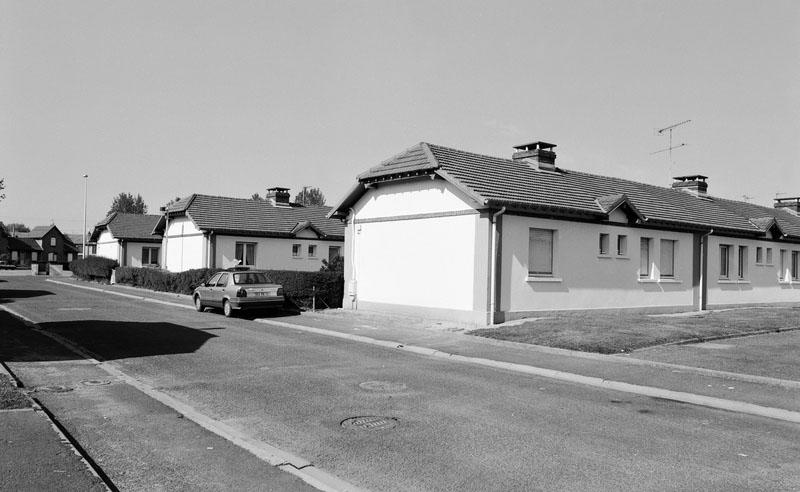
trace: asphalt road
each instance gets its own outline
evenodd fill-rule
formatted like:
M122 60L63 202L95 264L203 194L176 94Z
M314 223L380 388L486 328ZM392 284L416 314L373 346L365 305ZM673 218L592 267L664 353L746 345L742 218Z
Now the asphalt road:
M84 291L49 283L40 278L14 277L0 284L0 302L36 321L44 330L64 336L127 374L256 439L284 449L357 486L375 490L800 490L800 428L795 424L625 394L487 368L474 367L295 330ZM125 486L123 468L149 466L149 473L169 484L171 469L180 466L180 456L171 456L173 466L158 466L166 458L153 450L151 463L147 463L148 440L159 446L145 421L136 432L118 437L119 443L90 442L110 438L90 429L96 421L78 415L100 415L112 397L116 412L146 412L146 397L121 383L92 390L132 394L113 396L72 392L69 404L58 405L60 394L50 394L46 403L56 414L62 408L66 426L89 441L81 444ZM69 356L25 353L8 365L37 384L74 384L76 376L58 367ZM387 417L396 428L371 430L342 426L342 421L361 416ZM135 441L138 462L125 462L126 445ZM222 458L213 463L221 470L234 464Z

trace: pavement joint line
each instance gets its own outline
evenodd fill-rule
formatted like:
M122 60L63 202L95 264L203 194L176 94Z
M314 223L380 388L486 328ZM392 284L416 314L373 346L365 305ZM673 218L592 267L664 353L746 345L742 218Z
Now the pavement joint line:
M264 319L255 320L262 323L385 347L422 355L521 373L599 388L687 403L705 407L759 416L796 423L800 423L800 412L754 404L735 400L731 400L628 383L528 365L454 354L423 347L373 339L363 336L337 332L311 327Z
M31 407L26 407L24 408L4 409L0 409L0 413L20 412L31 411L35 411L35 409Z
M508 370L600 388L612 389L623 392L672 400L713 408L777 419L800 424L800 412L737 401L628 383L527 365L452 354L425 347L407 345L393 341L378 340L373 338L296 324L259 318L254 321L258 322L338 338L415 353L421 355L436 357L478 365ZM116 292L71 284L63 282L48 280L60 284L99 291L125 297L139 297ZM598 355L596 360L613 361L613 357ZM641 359L618 359L622 362L634 360L650 363ZM192 307L175 303L168 304L194 309ZM682 366L690 370L699 369L688 366ZM561 349L553 349L562 352L574 352Z
M311 462L259 440L254 439L231 427L199 412L189 405L130 376L106 361L100 361L82 347L59 335L40 328L36 322L5 306L0 305L0 308L21 319L37 332L50 338L115 377L177 412L198 425L249 452L261 460L286 472L296 476L313 487L326 492L357 492L361 489L335 476L316 467Z

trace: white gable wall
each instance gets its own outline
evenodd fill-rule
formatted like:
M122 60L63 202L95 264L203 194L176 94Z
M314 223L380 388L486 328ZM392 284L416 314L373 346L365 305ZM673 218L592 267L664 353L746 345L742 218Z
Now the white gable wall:
M169 220L169 226L164 237L161 254L166 254L165 269L174 272L179 272L191 269L202 268L206 266L206 253L207 241L203 234L188 217L178 217Z
M531 312L553 310L679 306L693 307L693 234L669 232L607 224L599 224L524 217L505 214L503 220L501 287L502 291L501 310L506 312L506 319L522 317ZM555 230L554 269L552 277L529 276L529 228ZM675 255L675 278L660 278L659 270L661 239L678 240ZM651 238L651 264L653 268L651 278L639 279L641 237ZM609 233L609 255L599 255L599 233ZM627 256L616 255L617 236L621 234L627 236Z
M97 243L95 255L115 260L119 262L120 258L121 250L119 242L108 229L106 229L100 233L96 245Z

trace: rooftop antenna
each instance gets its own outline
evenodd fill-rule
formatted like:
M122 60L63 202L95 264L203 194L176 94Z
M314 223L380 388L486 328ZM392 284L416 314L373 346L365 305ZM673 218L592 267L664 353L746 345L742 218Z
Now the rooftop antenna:
M691 120L686 120L679 122L660 129L657 129L656 132L659 135L664 135L665 132L668 132L669 138L669 144L667 148L661 149L651 153L650 155L658 154L665 152L669 152L668 157L671 166L675 163L672 158L672 150L683 147L687 145L686 143L681 143L677 145L673 145L673 130L678 127L685 124L691 122ZM672 173L671 168L670 169L670 176Z

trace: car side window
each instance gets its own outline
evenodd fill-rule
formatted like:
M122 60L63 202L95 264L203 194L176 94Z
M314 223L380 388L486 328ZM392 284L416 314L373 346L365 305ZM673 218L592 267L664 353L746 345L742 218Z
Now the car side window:
M219 272L218 274L214 275L211 279L206 282L206 285L209 286L214 286L221 275Z
M225 273L226 274L222 274L217 282L217 286L223 287L227 285L228 281L229 274Z

